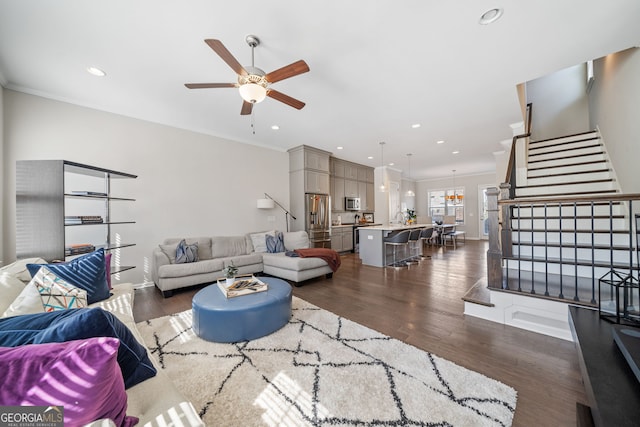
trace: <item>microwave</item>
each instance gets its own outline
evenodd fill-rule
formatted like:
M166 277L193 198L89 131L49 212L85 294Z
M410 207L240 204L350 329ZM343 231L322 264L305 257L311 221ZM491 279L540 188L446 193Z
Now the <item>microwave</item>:
M345 210L350 211L359 211L361 208L360 202L360 198L354 197L345 197Z

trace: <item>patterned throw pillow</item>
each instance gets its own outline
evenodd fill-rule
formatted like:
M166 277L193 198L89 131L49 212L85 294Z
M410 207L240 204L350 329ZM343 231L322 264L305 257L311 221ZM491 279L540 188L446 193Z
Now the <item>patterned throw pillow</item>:
M275 253L284 252L285 250L284 242L283 237L283 233L280 231L275 231L275 234L266 234L265 239L266 237L266 247L268 253Z
M190 263L198 261L198 243L194 243L189 245L187 244L185 239L182 239L179 243L176 249L176 256L175 263Z
M40 294L45 313L46 312L75 308L82 308L87 306L87 292L68 283L45 267L41 267L28 286L34 285Z

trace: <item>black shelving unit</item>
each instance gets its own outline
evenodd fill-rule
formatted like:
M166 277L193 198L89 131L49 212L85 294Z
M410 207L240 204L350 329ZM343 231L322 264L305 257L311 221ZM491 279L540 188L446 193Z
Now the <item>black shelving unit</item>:
M113 221L111 217L111 203L136 202L133 198L116 197L111 194L111 181L119 179L136 179L136 175L79 163L63 160L28 160L16 162L16 254L18 258L40 257L50 262L57 260L69 260L77 255L65 256L65 246L81 242L67 241L67 227L105 227L104 241L95 243L96 249L101 247L108 251L134 246L135 243L114 242L112 238L112 226L136 223L132 220ZM101 204L103 222L72 224L65 224L69 200L90 200ZM99 194L74 194L65 188L65 177L72 174L89 178L97 178L102 181L104 188ZM114 274L135 268L135 266L113 266L111 273Z

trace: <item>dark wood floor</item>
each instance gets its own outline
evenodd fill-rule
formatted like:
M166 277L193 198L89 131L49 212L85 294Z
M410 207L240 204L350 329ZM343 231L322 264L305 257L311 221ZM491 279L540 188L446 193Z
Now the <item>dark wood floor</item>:
M464 315L462 297L478 280L486 275L486 242L469 241L464 245L460 245L456 250L439 248L426 250L433 258L407 270L399 271L363 266L356 255L350 254L343 257L341 269L329 280L322 278L309 281L302 286L294 288L294 295L325 309L512 386L518 391L518 400L513 426L576 426L576 402L587 404L579 368L576 349L573 343ZM178 292L171 298L163 299L155 287L136 290L134 309L136 322L190 309L192 297L199 287Z

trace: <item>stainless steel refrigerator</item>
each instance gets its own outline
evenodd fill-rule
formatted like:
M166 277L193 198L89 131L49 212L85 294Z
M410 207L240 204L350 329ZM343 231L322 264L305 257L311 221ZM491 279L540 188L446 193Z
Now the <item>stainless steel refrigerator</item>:
M331 248L331 242L330 229L331 223L330 196L322 194L305 193L305 210L306 224L305 228L309 236L310 242L310 247L321 248Z

